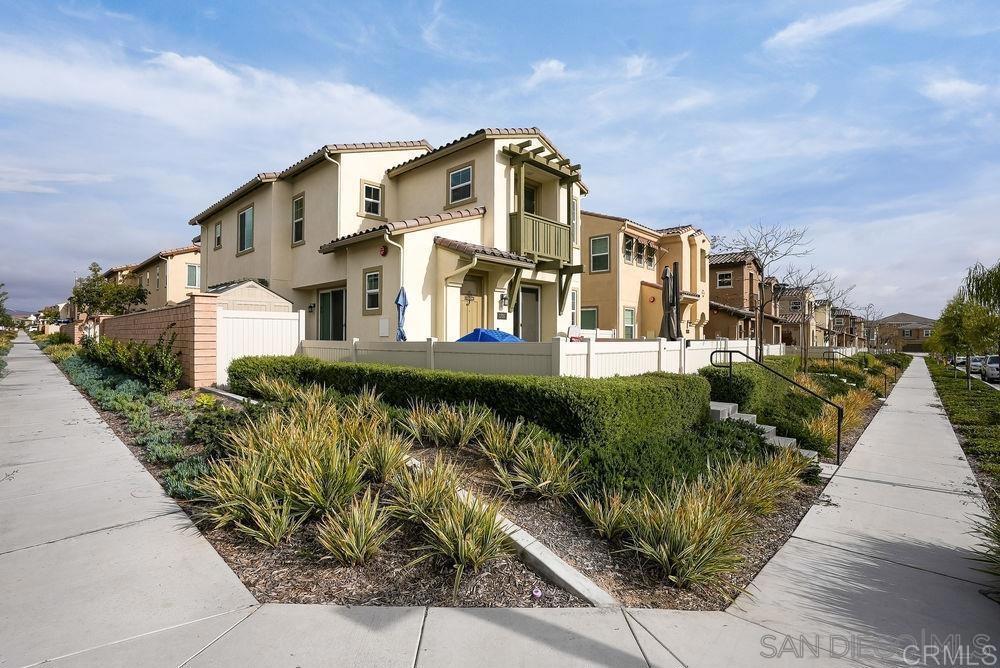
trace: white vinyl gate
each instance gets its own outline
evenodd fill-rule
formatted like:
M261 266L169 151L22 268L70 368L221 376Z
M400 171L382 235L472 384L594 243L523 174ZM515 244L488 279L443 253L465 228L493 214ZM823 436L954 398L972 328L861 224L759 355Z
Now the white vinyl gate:
M291 312L242 311L218 309L217 316L216 382L219 387L228 385L228 366L236 358L251 355L294 355L298 350L301 342L305 337L305 311Z

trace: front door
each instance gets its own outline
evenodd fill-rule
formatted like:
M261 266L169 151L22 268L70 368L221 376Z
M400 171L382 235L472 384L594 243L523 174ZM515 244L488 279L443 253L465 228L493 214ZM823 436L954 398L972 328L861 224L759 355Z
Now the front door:
M319 340L346 340L346 290L342 288L321 292L319 296L318 336Z
M516 307L515 334L525 341L540 342L540 290L536 287L521 287L518 302Z
M481 276L473 275L467 275L464 280L460 292L461 305L460 310L460 330L462 337L477 328L484 327L484 309L483 280Z

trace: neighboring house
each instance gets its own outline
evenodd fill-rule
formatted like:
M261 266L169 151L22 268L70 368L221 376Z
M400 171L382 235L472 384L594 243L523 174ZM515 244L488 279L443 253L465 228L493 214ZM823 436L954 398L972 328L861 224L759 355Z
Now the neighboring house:
M408 300L404 328L408 339L455 340L476 327L500 328L529 340L545 340L565 332L579 319L573 299L579 296L580 255L577 216L580 195L586 194L579 171L537 128L484 128L434 149L424 140L326 145L284 171L260 174L189 221L201 227L205 284L210 286L251 276L265 281L268 288L306 312L306 336L311 339L395 340L398 323L395 301L401 284Z
M900 351L915 352L922 351L924 343L931 335L936 319L900 312L883 318L877 321L877 325L879 344Z
M774 299L777 282L773 277L761 278L761 265L754 253L748 251L709 254L710 284L710 312L705 338L728 338L732 339L757 338L756 317L760 296L759 287L762 280L764 287L764 331L761 336L765 344L781 343L782 333L782 320L779 302Z
M148 310L173 305L185 300L189 294L201 290L201 271L200 248L194 245L162 251L133 266L126 279L147 288L148 294L145 304L138 306L134 310Z
M123 265L110 268L101 275L107 280L109 280L119 284L124 282L129 277L130 273L137 265Z
M825 339L822 329L817 325L815 295L809 287L797 286L787 288L779 292L779 306L782 317L787 324L782 328L782 340L785 344L800 346L822 346Z
M580 296L580 327L585 330L614 330L619 339L654 338L659 335L663 312L661 278L664 265L676 269L681 307L681 334L686 338L702 340L708 317L708 258L710 243L704 232L691 226L684 226L655 230L622 217L587 211L581 213L583 250L585 257Z

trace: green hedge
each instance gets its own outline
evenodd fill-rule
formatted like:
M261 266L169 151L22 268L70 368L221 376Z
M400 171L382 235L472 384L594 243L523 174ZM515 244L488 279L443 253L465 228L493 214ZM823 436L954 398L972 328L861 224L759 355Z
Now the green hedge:
M173 350L176 334L172 333L168 336L161 334L156 343L151 345L138 341L121 341L105 337L98 340L85 336L79 354L84 358L107 367L135 376L154 389L164 392L171 391L177 387L183 372L179 356Z
M732 379L728 376L728 370L715 367L706 367L699 370L699 374L708 380L711 386L711 400L736 403L742 412L759 414L779 400L789 391L790 383L750 362L734 363ZM797 356L775 356L765 358L764 363L769 367L789 377L793 377L799 366Z
M611 485L661 482L664 463L676 461L677 438L704 422L708 418L709 384L699 376L655 373L640 376L597 379L533 376L493 375L439 371L375 364L329 363L306 357L248 357L234 360L229 367L229 382L233 392L252 397L251 380L263 374L299 383L319 383L348 395L373 387L388 404L406 407L412 400L441 401L455 404L476 401L507 419L521 417L552 432L577 449L582 468L595 483Z

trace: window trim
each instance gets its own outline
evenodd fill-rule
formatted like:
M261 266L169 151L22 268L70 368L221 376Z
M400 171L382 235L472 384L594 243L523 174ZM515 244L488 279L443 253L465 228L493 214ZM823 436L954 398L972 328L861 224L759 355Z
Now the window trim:
M902 330L903 336L903 338L912 338L912 329L904 329Z
M158 264L155 268L156 282L156 290L160 290L161 286L161 276L160 267Z
M594 332L599 330L599 306L580 306L580 325L582 330L583 328L582 322L583 312L586 311L594 311L594 325L595 323Z
M571 326L579 326L578 308L579 304L579 299L578 290L572 289L570 292Z
M186 268L185 287L187 288L200 289L201 271L201 265L197 263L186 263ZM196 270L196 284L194 285L190 284L189 280L190 276L190 270L193 266Z
M632 265L635 255L635 251L637 240L637 238L627 234L623 234L622 243L622 256L624 263Z
M646 267L654 269L656 268L657 260L656 261L658 247L653 242L647 242L646 247L646 252L645 263Z
M365 179L361 179L359 189L359 217L382 221L386 221L385 210L385 189L382 183ZM379 214L368 213L365 206L367 199L365 189L370 186L379 190Z
M611 254L610 235L604 234L589 237L588 244L588 273L607 273L611 271L611 265L610 260ZM593 269L594 257L593 245L595 240L603 239L607 241L608 247L607 252L599 254L607 257L607 269Z
M716 289L731 289L733 286L734 271L727 271L723 272L717 272L716 279ZM728 285L722 285L722 279L724 275L729 277Z
M222 220L215 222L213 231L214 237L214 250L222 249Z
M789 305L789 312L801 312L802 308L802 300L790 300Z
M622 311L622 338L628 340L636 340L637 326L636 314L637 310L635 307L625 306ZM630 325L626 324L626 314L631 311L632 317L632 324ZM632 336L627 336L626 332L628 327L631 327L632 331Z
M236 256L240 256L249 253L253 252L254 248L253 244L254 242L254 213L251 213L251 231L250 246L246 248L240 249L241 239L240 227L241 223L241 217L247 210L254 211L254 203L250 203L250 204L237 211L237 247Z
M470 161L450 167L446 171L445 194L445 209L449 209L458 207L475 202L477 198L475 187L475 159ZM451 185L451 174L466 169L467 167L470 171L470 193L469 197L459 200L452 201L451 196L453 188Z
M290 232L291 240L291 246L295 247L305 244L305 220L306 216L305 205L305 192L303 191L292 196L291 201L291 228ZM295 234L295 226L297 220L295 216L295 204L298 200L302 200L301 229L301 238L296 241Z
M570 212L569 216L570 222L571 246L575 247L579 247L580 243L579 216L579 199L576 197L570 197Z
M383 303L383 267L380 265L362 269L362 284L361 288L362 308L362 315L381 315ZM372 273L378 275L378 288L377 292L378 298L378 306L375 308L368 308L368 298L369 292L367 280Z

